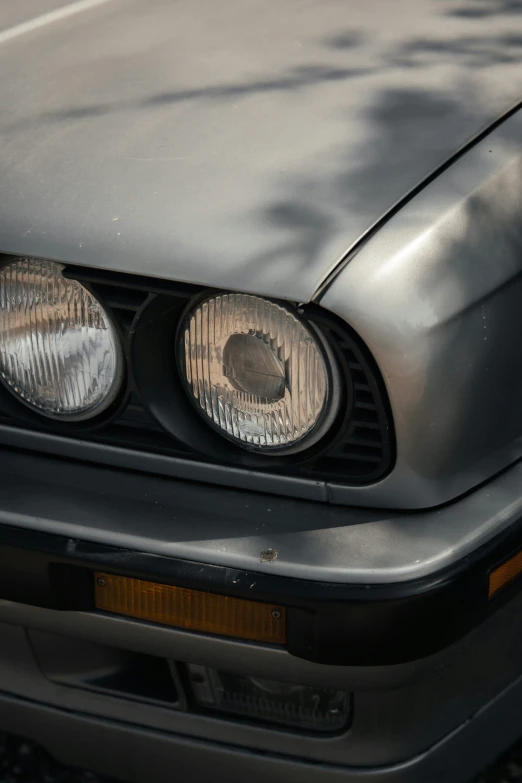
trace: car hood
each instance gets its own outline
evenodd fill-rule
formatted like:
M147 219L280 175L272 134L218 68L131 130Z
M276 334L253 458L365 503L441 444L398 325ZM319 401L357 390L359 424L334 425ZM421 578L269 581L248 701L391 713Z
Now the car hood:
M80 264L307 301L352 245L405 194L519 99L522 46L520 4L508 0L363 0L108 0L69 17L35 25L32 31L0 37L0 251L46 257Z

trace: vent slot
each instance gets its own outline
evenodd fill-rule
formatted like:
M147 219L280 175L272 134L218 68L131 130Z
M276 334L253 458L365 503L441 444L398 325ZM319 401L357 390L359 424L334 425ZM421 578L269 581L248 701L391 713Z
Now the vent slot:
M322 328L328 330L331 342L335 342L345 361L351 377L353 394L352 415L348 428L327 455L320 459L308 473L312 475L353 484L370 483L383 477L391 467L393 456L393 445L391 431L391 417L388 410L387 402L378 371L355 339L351 341L343 330L336 324L329 327L321 324Z

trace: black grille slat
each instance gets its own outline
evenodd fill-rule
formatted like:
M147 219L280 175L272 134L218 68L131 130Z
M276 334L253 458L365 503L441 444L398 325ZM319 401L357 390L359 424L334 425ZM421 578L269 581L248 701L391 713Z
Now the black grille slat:
M378 415L375 407L371 410L365 408L361 408L354 411L353 421L353 425L358 426L364 426L376 422L378 426ZM357 408L357 400L354 405L354 408Z
M358 461L379 464L381 460L380 454L367 454L360 451L347 451L342 453L341 458L356 461Z
M377 410L377 406L373 403L363 401L359 400L359 401L355 402L354 407L357 408L366 410L371 411L375 411Z
M106 304L113 309L121 309L136 312L146 299L137 292L129 291L125 292L125 296L115 295L112 290L105 295L100 291L101 296Z
M371 391L368 387L362 388L360 384L356 390L357 394L356 395L356 403L361 403L366 402L371 404L375 404L374 396Z
M364 436L354 436L350 437L349 443L353 446L357 446L370 448L380 450L382 447L382 443L380 433L376 433L376 438L373 442L370 438L372 431L366 432L365 430Z
M345 361L352 380L352 416L347 429L329 453L317 462L312 474L325 476L337 481L365 483L381 478L391 466L392 452L390 428L389 424L390 418L385 405L384 393L380 389L377 370L371 368L371 360L367 359L355 340L349 339L342 326L326 326L331 341L336 343Z
M168 294L188 298L200 292L200 288L191 284L179 283L167 280L160 280L144 276L112 272L105 270L95 270L84 267L75 266L66 268L63 273L65 277L93 285L98 289L106 285L121 290L136 290L147 294Z
M353 421L353 426L366 429L379 430L380 428L378 421L362 421L358 419Z

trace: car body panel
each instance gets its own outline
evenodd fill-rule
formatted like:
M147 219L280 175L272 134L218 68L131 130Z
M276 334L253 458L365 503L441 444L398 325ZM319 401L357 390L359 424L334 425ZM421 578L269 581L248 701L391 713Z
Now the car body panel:
M489 2L410 0L349 3L339 0L227 0L218 4L210 0L114 0L4 42L0 47L0 140L0 251L305 301L309 300L353 244L400 199L520 98L519 69L520 39L512 33L518 9Z
M0 524L198 563L213 564L241 571L342 585L382 585L404 583L430 576L456 564L515 524L522 514L522 465L518 464L472 494L441 509L415 513L381 510L335 507L319 503L162 478L53 459L0 451L0 466L5 480L0 487ZM263 561L261 553L270 548L277 554L270 562ZM28 474L32 476L31 493L26 492Z
M376 504L436 506L476 486L522 456L522 349L517 336L522 331L522 233L520 219L522 207L522 112L516 112L424 188L356 252L321 298L321 304L342 317L362 336L380 367L392 407L397 443L397 460L393 472L377 486L363 489ZM340 486L329 488L334 503L353 498L353 491Z

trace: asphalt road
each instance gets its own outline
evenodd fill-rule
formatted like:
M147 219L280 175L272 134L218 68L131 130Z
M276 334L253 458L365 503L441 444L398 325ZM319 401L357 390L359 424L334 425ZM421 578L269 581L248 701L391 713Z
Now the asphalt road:
M26 740L0 733L0 783L118 783L116 781L101 777L94 773L65 767L54 760L41 748ZM522 740L504 756L471 783L522 783Z

